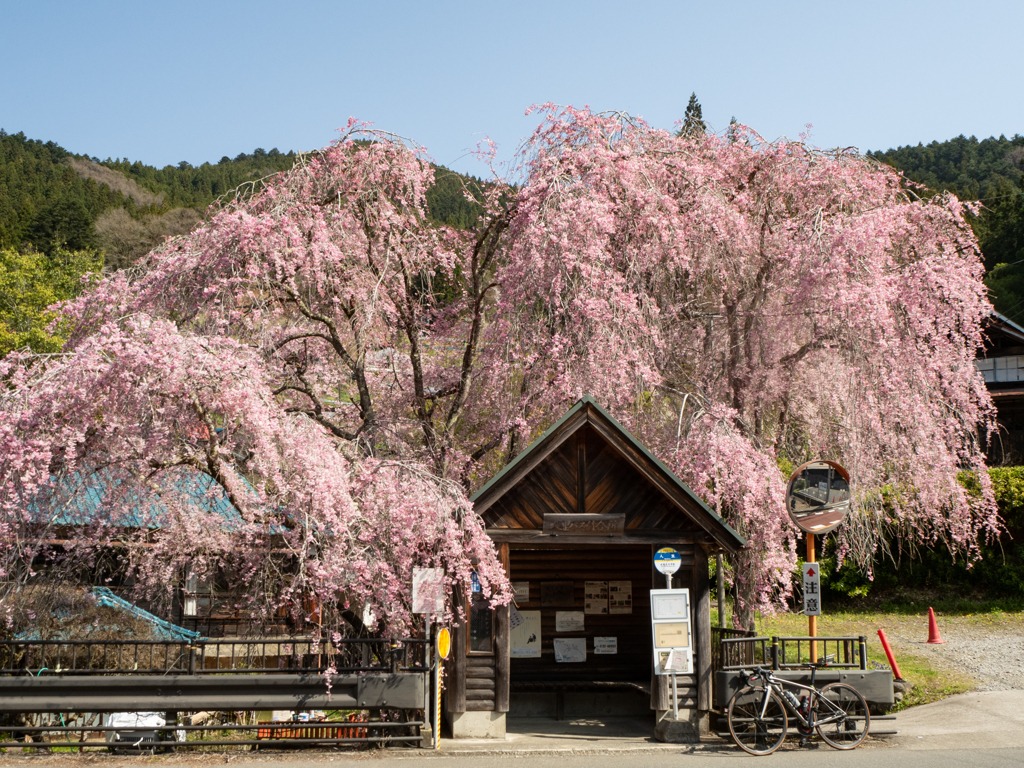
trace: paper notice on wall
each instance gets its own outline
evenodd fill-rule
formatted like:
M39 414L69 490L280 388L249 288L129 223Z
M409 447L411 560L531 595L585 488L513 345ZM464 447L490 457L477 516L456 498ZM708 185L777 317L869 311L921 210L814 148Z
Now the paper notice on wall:
M577 611L557 611L555 615L556 619L555 632L580 632L584 631L584 613Z
M608 595L608 582L600 581L585 581L585 597L584 614L608 614L609 610Z
M514 600L518 603L530 602L530 581L514 581L512 584Z
M516 611L521 620L519 624L511 628L510 635L510 656L514 658L541 658L541 611Z
M514 630L523 623L522 616L514 604L510 606L510 628Z
M594 653L597 655L613 655L617 654L617 637L594 637Z
M561 663L572 663L585 662L586 658L586 638L557 638L553 640L555 656L555 661Z
M608 584L609 614L632 614L632 592L631 581L610 581Z

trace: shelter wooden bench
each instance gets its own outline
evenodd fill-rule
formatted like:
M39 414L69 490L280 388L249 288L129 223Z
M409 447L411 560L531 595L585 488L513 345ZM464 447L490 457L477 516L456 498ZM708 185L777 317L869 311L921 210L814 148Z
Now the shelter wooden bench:
M577 681L510 681L510 691L516 693L554 693L556 697L556 720L560 721L565 719L565 693L589 693L636 692L650 695L650 683L626 681Z

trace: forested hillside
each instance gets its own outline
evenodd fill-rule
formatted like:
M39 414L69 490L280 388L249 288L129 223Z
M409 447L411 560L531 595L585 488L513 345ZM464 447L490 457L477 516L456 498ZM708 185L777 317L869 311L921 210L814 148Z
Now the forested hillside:
M160 169L127 159L103 160L73 154L56 144L27 138L23 133L9 134L0 129L0 248L51 254L61 249L76 251L94 249L102 251L107 269L124 268L169 236L187 233L200 220L211 202L243 185L292 167L298 154L260 149L196 166L183 162ZM463 189L471 189L478 197L482 182L438 167L435 184L428 192L429 209L436 220L462 228L471 226L481 211L479 206L467 200Z
M0 131L0 248L52 254L58 249L103 251L106 269L125 267L169 236L187 233L201 219L211 202L245 184L291 167L298 154L260 149L196 166L185 162L159 169L136 160L99 158L73 154L58 145ZM871 157L902 170L907 177L924 185L922 196L949 189L962 199L979 200L984 208L972 223L983 250L993 302L998 310L1016 320L1024 319L1024 135L983 139L959 137L949 140L868 153ZM438 221L461 228L472 227L482 209L466 197L466 189L478 200L483 181L437 167L434 186L427 193L430 215Z
M1024 137L1018 134L1009 139L1003 136L981 140L961 136L945 142L933 142L927 145L908 146L868 154L876 159L900 169L910 178L924 185L931 192L949 190L964 200L979 200L984 207L972 223L984 254L988 276L986 280L996 309L1012 319L1024 319L1024 181Z

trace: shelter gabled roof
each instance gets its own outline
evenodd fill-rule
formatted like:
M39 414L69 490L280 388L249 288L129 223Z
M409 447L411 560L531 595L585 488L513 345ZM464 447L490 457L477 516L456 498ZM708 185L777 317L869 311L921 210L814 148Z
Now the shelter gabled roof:
M471 497L475 509L491 530L504 526L495 524L502 515L497 509L504 503L501 499L514 496L518 488L525 486L536 473L532 474L541 464L555 457L556 452L565 450L566 443L575 436L578 441L586 434L593 434L593 439L610 448L616 462L627 468L630 476L643 484L644 488L629 488L625 496L657 498L657 505L670 510L678 528L679 518L685 518L691 528L700 529L727 551L734 552L746 545L746 541L719 516L682 481L590 396L583 396L568 412L475 493ZM663 515L647 527L661 527L666 519ZM570 494L580 497L574 488Z

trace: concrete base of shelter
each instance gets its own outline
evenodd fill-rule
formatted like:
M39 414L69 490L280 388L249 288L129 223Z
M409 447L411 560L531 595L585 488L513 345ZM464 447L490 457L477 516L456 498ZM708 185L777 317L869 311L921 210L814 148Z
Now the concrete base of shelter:
M673 743L699 743L709 735L709 713L689 708L680 708L676 719L672 710L657 710L654 738L660 742Z
M472 712L454 713L450 714L452 735L452 739L506 739L506 713L502 712L482 711L470 711Z

